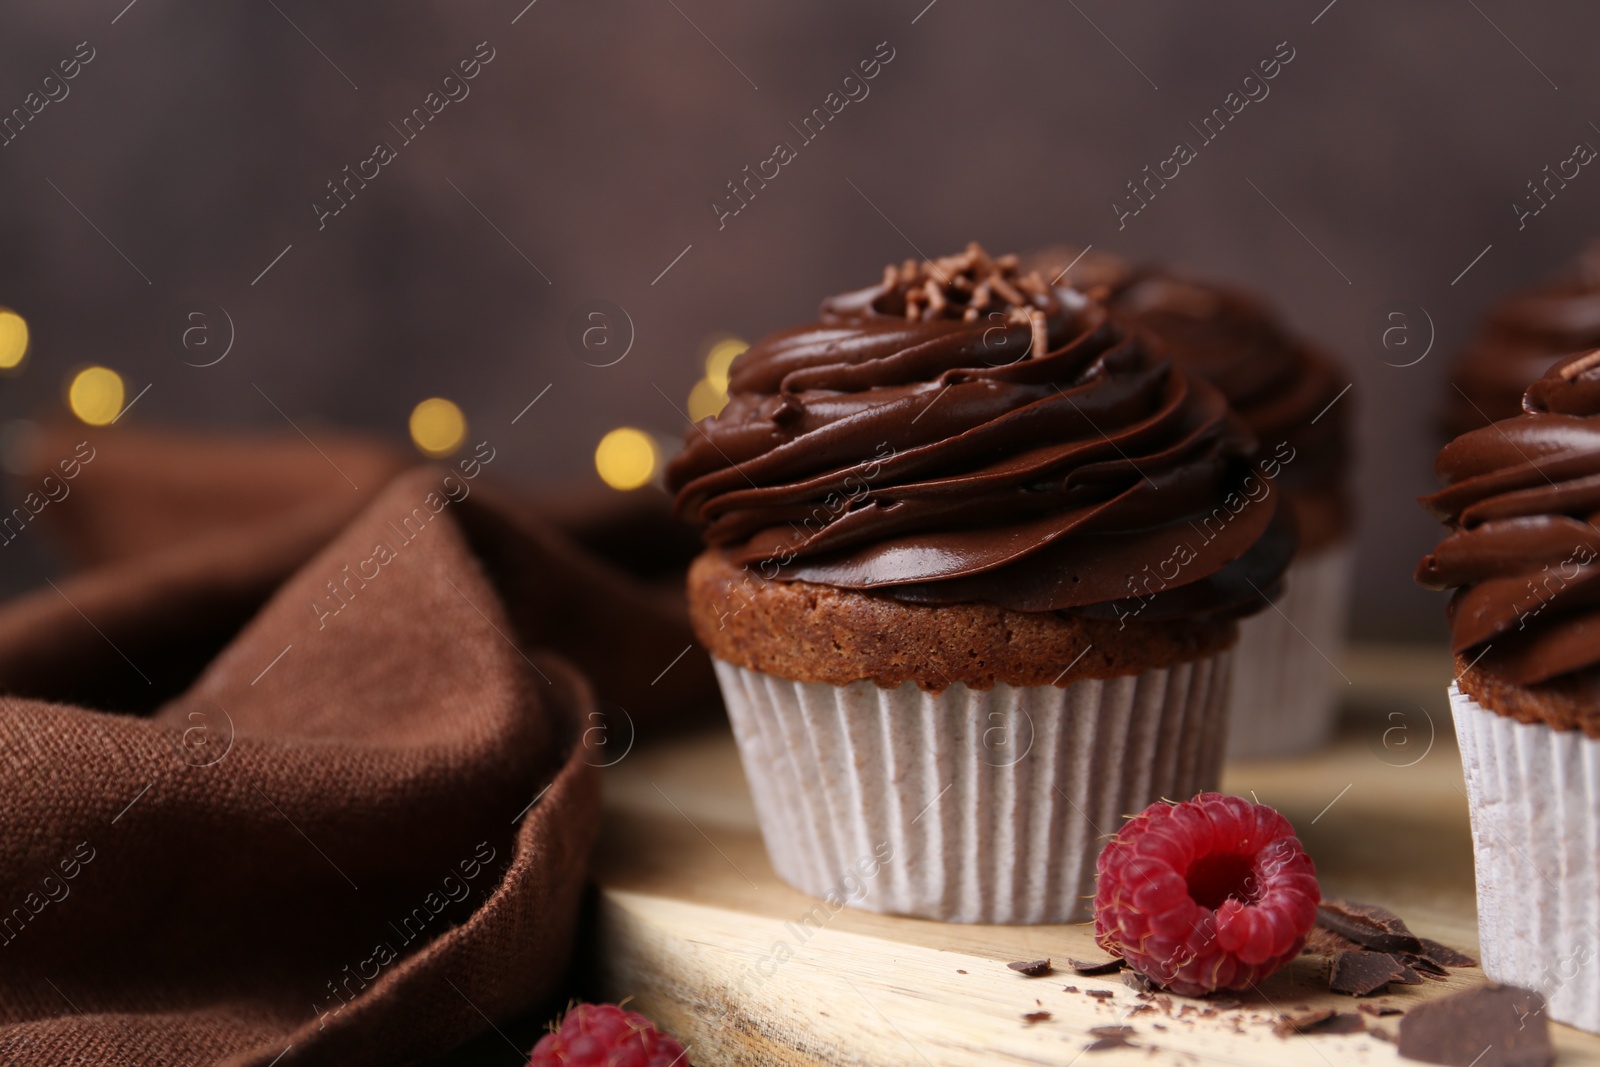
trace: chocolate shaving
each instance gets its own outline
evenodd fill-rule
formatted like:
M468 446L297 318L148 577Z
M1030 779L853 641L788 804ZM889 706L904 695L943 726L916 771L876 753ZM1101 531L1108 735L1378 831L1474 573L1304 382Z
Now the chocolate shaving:
M1335 958L1329 977L1329 988L1333 992L1356 996L1365 996L1386 989L1389 983L1403 978L1408 968L1393 956L1385 953L1362 950L1344 952Z
M1372 1003L1368 1002L1358 1006L1358 1011L1377 1017L1383 1017L1403 1014L1403 1010L1391 1005Z
M1362 947L1354 941L1319 925L1313 927L1306 937L1304 952L1330 959L1336 958L1341 952L1358 950Z
M1417 1005L1402 1017L1399 1030L1399 1052L1402 1057L1456 1067L1545 1067L1554 1062L1555 1051L1551 1043L1543 996L1533 991L1490 983Z
M1063 992L1075 994L1079 992L1079 988L1071 985L1063 987Z
M1028 961L1008 962L1007 967L1029 977L1039 977L1053 973L1053 967L1050 958Z
M1118 1048L1127 1048L1138 1047L1127 1040L1137 1032L1130 1026L1100 1026L1090 1028L1089 1034L1096 1039L1085 1047L1085 1051L1097 1052Z
M1113 958L1102 961L1086 961L1068 957L1066 961L1076 974L1087 977L1106 975L1117 971L1126 966L1126 960L1119 958Z
M1325 896L1318 909L1318 924L1334 933L1347 938L1367 948L1382 952L1418 952L1421 948L1420 942L1397 915L1381 906Z
M1022 1017L1025 1022L1031 1025L1050 1020L1054 1017L1051 1012L1042 1010L1033 1012L1025 1013Z
M1115 993L1110 990L1103 990L1097 989L1095 990L1088 990L1085 995L1103 1000L1110 1000L1115 997Z
M1149 993L1159 988L1156 984L1146 976L1139 972L1128 968L1122 974L1122 982L1130 988L1141 993Z
M1400 953L1397 958L1409 967L1429 977L1440 978L1448 977L1449 971L1439 964L1423 955L1412 953Z
M1444 967L1478 967L1478 960L1460 951L1430 939L1420 938L1421 951L1415 954L1422 958Z
M1298 1015L1282 1015L1274 1025L1273 1034L1285 1039L1296 1034L1346 1034L1362 1032L1367 1028L1360 1014L1340 1012L1329 1007Z

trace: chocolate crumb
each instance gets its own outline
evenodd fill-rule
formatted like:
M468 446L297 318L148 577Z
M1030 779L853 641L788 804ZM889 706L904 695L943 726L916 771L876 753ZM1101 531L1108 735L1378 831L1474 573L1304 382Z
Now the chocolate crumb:
M1052 973L1053 969L1050 959L1046 958L1029 961L1008 962L1007 967L1029 977L1039 977Z
M1295 1034L1346 1034L1362 1032L1367 1027L1359 1014L1340 1012L1330 1008L1325 1008L1298 1015L1282 1015L1274 1025L1273 1034L1285 1039Z
M1122 980L1125 985L1141 993L1147 994L1155 990L1159 987L1147 977L1138 971L1128 969L1123 972Z
M1478 960L1462 952L1431 939L1423 938L1418 940L1422 949L1416 953L1420 957L1443 967L1478 967Z
M1357 1006L1360 1012L1377 1017L1383 1017L1403 1014L1402 1009L1389 1005L1373 1003L1368 1002Z
M1399 1033L1400 1056L1431 1063L1466 1067L1548 1067L1556 1055L1550 1039L1543 996L1530 990L1490 983L1417 1005L1401 1018Z
M1408 968L1393 956L1386 953L1363 950L1341 952L1335 959L1329 977L1329 989L1333 992L1356 996L1365 996L1386 989L1389 983L1403 978Z
M1112 958L1102 961L1086 961L1068 957L1067 962L1078 976L1100 976L1115 972L1126 966L1126 960L1119 958Z
M1062 992L1075 994L1079 992L1079 988L1075 986L1065 986Z
M1230 997L1208 1002L1211 1008L1218 1012L1232 1011L1242 1006L1243 1001L1237 998Z
M1115 995L1113 991L1107 990L1096 989L1087 991L1086 995L1092 997L1103 1000L1109 1000L1113 999Z
M957 969L956 973L961 974L967 974L967 971L963 969Z
M1420 941L1397 915L1382 906L1324 896L1318 909L1318 925L1336 934L1354 941L1367 948L1383 952L1420 952Z
M1022 1017L1025 1022L1031 1025L1050 1020L1054 1017L1050 1011L1040 1010L1035 1012L1025 1013Z
M1085 1047L1085 1051L1096 1052L1119 1048L1137 1047L1127 1040L1137 1032L1131 1026L1102 1026L1090 1028L1089 1034L1096 1039Z

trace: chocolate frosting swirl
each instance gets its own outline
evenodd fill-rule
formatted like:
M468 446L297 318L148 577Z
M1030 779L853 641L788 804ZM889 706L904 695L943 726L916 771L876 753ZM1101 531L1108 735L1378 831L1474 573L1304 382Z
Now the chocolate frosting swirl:
M824 301L818 322L769 335L738 358L731 371L729 403L721 414L696 425L666 475L681 514L707 522L705 540L766 579L810 581L928 604L983 601L1022 611L1057 611L1104 618L1230 617L1264 607L1293 550L1293 536L1278 514L1272 480L1250 467L1255 441L1218 391L1162 359L1150 338L1089 295L1050 287L1036 275L1018 275L1015 256L993 260L973 245L963 255L887 268L881 284Z
M1284 467L1281 482L1292 493L1341 487L1349 456L1350 421L1355 407L1347 397L1330 407L1349 381L1331 355L1291 332L1270 305L1245 290L1184 275L1151 265L1134 267L1115 256L1057 245L1032 255L1027 262L1049 278L1062 277L1066 285L1102 297L1111 307L1154 333L1183 368L1216 386L1257 437L1265 453L1285 442L1296 458Z
M1571 267L1547 284L1509 297L1492 311L1480 332L1456 364L1444 418L1446 433L1454 437L1494 421L1519 415L1524 390L1559 357L1600 346L1600 240L1590 244Z
M1290 332L1270 306L1247 292L1216 283L1193 280L1142 267L1111 292L1110 304L1156 334L1177 361L1221 390L1267 451L1286 441L1296 458L1283 469L1282 484L1292 492L1327 488L1341 483L1348 456L1349 420L1355 407L1348 397L1335 402L1348 383L1330 356Z
M1430 588L1456 588L1448 609L1453 649L1515 685L1531 686L1600 665L1600 437L1600 349L1564 358L1525 390L1523 414L1465 433L1439 453L1436 468L1446 488L1420 502L1451 526L1451 533L1418 567L1417 580Z

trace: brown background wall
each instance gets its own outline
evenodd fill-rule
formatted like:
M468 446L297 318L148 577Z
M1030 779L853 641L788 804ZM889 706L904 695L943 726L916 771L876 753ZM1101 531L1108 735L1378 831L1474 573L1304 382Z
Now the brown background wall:
M820 294L872 281L885 261L980 240L996 251L1070 240L1132 257L1161 257L1267 290L1300 327L1344 355L1360 402L1362 557L1357 623L1366 634L1438 635L1440 603L1408 577L1435 530L1412 500L1428 488L1446 365L1490 300L1549 271L1600 229L1600 174L1584 173L1520 233L1511 205L1525 184L1583 140L1600 146L1595 8L1575 3L1168 2L915 0L759 5L716 0L561 0L378 4L98 2L12 5L0 17L0 112L13 107L84 40L95 57L0 155L0 301L29 317L36 342L26 374L0 383L0 420L58 410L62 378L81 362L107 362L146 393L129 417L144 424L284 429L264 393L305 429L350 425L403 440L410 406L429 394L451 397L528 483L593 479L590 455L601 433L624 422L674 436L705 338L719 329L749 337L810 315ZM495 51L460 103L452 103L321 232L311 206L345 164L353 165L483 40ZM779 140L885 40L894 60L747 208L720 230L707 202ZM1157 162L1284 40L1295 59L1147 208L1119 229L1109 205L1144 165ZM607 369L585 365L563 339L570 315L596 297L625 307L638 335L628 358ZM202 370L179 361L175 322L198 299L225 307L238 336L226 360ZM1423 306L1437 329L1430 355L1412 368L1377 344L1387 310ZM36 584L50 563L32 536L0 554L0 576L10 590ZM548 384L551 392L514 426L510 420Z

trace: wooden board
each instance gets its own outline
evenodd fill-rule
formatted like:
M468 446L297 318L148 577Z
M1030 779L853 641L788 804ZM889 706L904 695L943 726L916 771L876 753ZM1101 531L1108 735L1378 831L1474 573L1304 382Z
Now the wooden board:
M608 997L624 998L686 1041L696 1065L933 1064L1141 1064L1333 1065L1401 1062L1392 1045L1370 1034L1274 1036L1278 1016L1326 1006L1353 1012L1360 1002L1328 992L1317 960L1303 957L1224 1012L1178 997L1169 1009L1140 997L1117 977L1084 979L1065 970L1066 957L1102 958L1085 926L998 927L939 923L842 909L817 929L800 922L818 903L779 881L766 858L731 735L720 733L632 754L607 772L607 821L598 856L601 938L599 970ZM1337 743L1313 757L1230 766L1224 788L1255 795L1288 815L1317 863L1324 891L1384 904L1402 915L1418 935L1477 953L1470 834L1460 765L1444 693L1449 667L1442 650L1357 649L1349 657L1350 694ZM1402 988L1370 1002L1402 1008L1484 980L1474 967L1441 982ZM1554 1025L1562 1065L1600 1065L1600 1038ZM1132 1025L1134 1047L1084 1053L1091 1026ZM1030 979L1005 968L1008 961L1042 958L1058 960L1057 974ZM1394 1034L1398 1018L1367 1018L1369 1026ZM1040 1010L1051 1017L1031 1024L1022 1016Z

